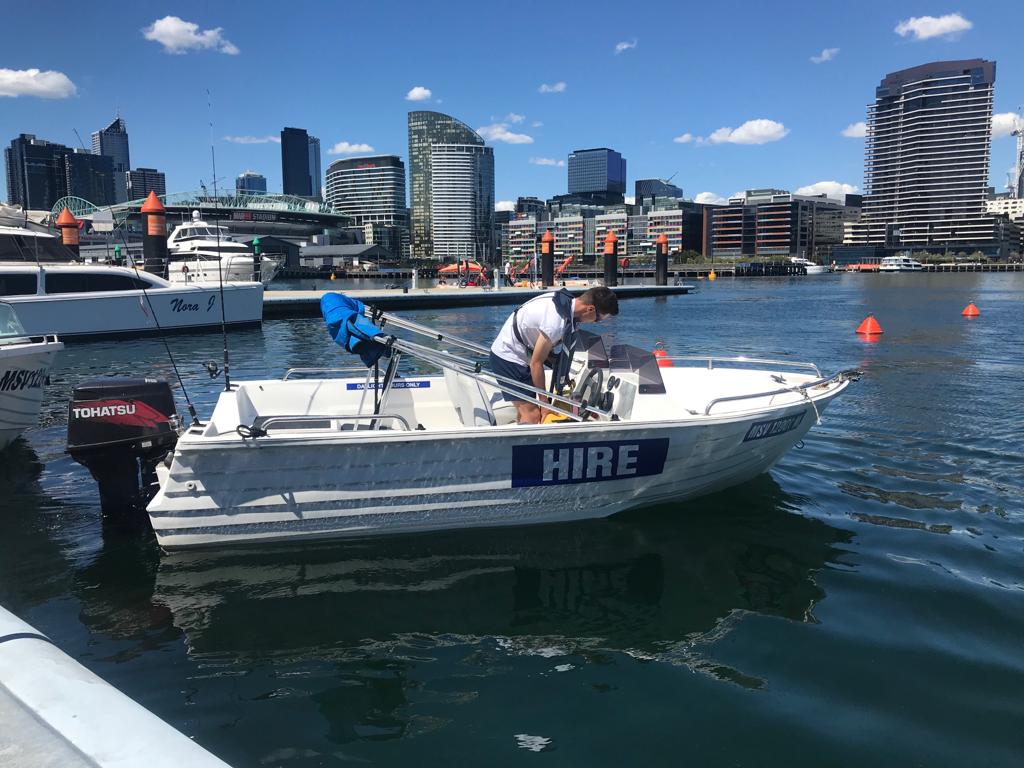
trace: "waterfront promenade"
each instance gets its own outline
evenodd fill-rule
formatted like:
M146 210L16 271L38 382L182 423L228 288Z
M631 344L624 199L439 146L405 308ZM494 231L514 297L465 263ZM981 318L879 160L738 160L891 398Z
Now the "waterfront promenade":
M442 287L399 289L348 290L344 285L314 290L285 290L264 292L263 318L313 316L320 315L320 300L325 293L340 292L383 310L412 310L519 304L552 289L508 287L497 289ZM693 290L693 285L645 286L619 286L614 289L620 299L651 297L686 294ZM566 286L575 296L582 293L590 286Z

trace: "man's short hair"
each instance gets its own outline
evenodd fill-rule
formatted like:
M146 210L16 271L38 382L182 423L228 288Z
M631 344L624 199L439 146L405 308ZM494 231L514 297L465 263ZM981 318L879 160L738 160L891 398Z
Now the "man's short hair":
M595 307L598 313L605 316L613 315L618 315L618 299L614 292L608 288L603 286L600 286L589 289L579 296L578 301L584 304L589 304Z

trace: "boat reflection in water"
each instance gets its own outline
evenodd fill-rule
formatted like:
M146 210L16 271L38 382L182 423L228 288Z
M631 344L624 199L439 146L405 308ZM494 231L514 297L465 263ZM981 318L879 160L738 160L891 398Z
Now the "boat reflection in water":
M401 658L403 649L420 657L442 647L482 645L498 653L556 656L616 652L686 664L754 686L759 682L702 660L694 646L717 638L748 611L805 621L824 594L813 578L816 572L839 555L848 534L792 512L799 500L784 494L772 478L764 476L738 489L689 504L685 517L654 509L586 523L363 541L313 548L245 549L170 553L160 559L153 602L167 607L186 637L189 655L205 661L271 658L275 664L314 659L345 661L374 657Z

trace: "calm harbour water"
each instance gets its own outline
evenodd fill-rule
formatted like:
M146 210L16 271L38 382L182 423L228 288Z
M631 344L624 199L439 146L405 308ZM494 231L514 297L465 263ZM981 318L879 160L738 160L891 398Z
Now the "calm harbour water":
M234 766L439 765L835 765L1016 766L1024 760L1024 348L1024 275L859 275L704 283L690 296L630 300L602 331L644 347L662 339L673 354L742 354L816 361L826 371L859 366L866 375L833 404L805 441L766 476L716 496L581 524L410 537L329 545L164 555L147 536L104 530L92 479L63 453L67 397L75 383L100 375L171 375L160 340L101 342L67 347L52 378L41 424L0 459L0 603L50 636L63 650ZM338 364L339 357L318 320L276 320L230 337L233 378L280 376L288 367ZM221 356L221 338L216 334L169 340L201 416L208 413L220 388L199 366ZM410 313L417 319L483 341L493 336L509 308ZM872 344L853 332L870 310L886 332ZM976 321L959 316L970 299L982 309Z

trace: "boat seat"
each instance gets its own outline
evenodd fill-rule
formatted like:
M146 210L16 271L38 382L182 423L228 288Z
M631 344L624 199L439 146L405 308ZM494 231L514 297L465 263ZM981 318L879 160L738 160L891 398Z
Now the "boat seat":
M494 415L491 408L491 401L480 382L467 375L445 368L444 377L451 400L464 426L491 426L495 424Z

